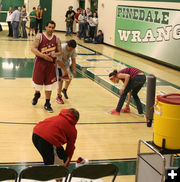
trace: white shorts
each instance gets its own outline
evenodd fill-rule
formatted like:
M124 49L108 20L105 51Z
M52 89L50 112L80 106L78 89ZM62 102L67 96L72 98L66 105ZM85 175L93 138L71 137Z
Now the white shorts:
M45 91L51 91L57 89L58 89L58 82L57 81L52 84L48 85L41 85L36 84L32 81L33 86L36 91L40 91L44 88L42 87L44 86Z
M79 32L79 23L76 23L75 25L75 29L76 33Z

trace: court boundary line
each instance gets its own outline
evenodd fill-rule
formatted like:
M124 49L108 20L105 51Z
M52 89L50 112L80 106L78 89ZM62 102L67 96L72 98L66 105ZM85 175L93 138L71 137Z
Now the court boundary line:
M117 161L121 161L120 162L122 161L125 162L123 161L128 162L132 162L136 160L138 158L117 158L113 159L102 159L88 160L91 162L102 162L105 161L103 162L111 161L115 161L113 162ZM44 163L41 161L32 162L28 161L30 162L0 162L0 165L4 164L8 164L6 165L11 164L30 164L28 163L32 164L30 163L35 164L37 164L35 163L39 164L43 163L42 164ZM71 163L75 163L76 161L77 160L72 160Z
M144 121L145 122L142 121L140 122L110 122L96 123L78 123L75 125L108 125L115 124L113 125L118 124L116 125L121 124L144 124L148 122ZM8 124L12 125L10 124L19 125L35 125L38 123L25 123L21 122L23 123L19 122L0 122L0 124Z

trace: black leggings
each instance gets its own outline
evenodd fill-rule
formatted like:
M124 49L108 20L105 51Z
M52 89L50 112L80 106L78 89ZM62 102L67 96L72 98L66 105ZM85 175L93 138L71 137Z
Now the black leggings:
M54 154L53 145L48 142L39 136L33 133L32 138L33 143L34 145L37 149L41 155L43 159L44 164L46 165L50 165L54 164ZM65 149L61 146L62 147L57 147L56 150L58 157L64 161L64 163L65 163L68 157L68 156L64 150Z
M146 79L145 75L139 75L135 76L136 77L130 79L125 89L123 94L121 95L117 106L116 109L117 112L121 112L120 111L125 101L126 97L128 93L128 92L132 91L132 95L136 103L137 109L139 114L142 114L143 112L142 104L137 94L138 94L138 93L143 86L146 81Z

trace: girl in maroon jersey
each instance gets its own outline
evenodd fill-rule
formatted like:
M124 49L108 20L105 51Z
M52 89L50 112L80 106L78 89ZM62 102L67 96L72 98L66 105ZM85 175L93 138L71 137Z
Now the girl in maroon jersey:
M138 93L143 86L146 81L146 78L144 72L136 68L132 67L128 67L128 68L123 69L118 72L119 71L115 70L109 74L109 79L114 83L119 83L119 79L120 80L124 83L122 88L120 89L120 93L121 95L117 106L116 109L110 111L111 114L120 114L120 111L126 112L130 112L129 104L130 102L131 95L132 95L135 101L137 108L139 114L143 114L143 111L142 104L138 96ZM123 110L122 107L125 101L126 97L129 92L128 99L128 101L126 106Z

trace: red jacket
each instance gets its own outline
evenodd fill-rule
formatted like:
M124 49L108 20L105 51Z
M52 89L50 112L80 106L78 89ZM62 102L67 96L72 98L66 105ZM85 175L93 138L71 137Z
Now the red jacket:
M40 122L34 127L33 132L53 145L57 147L59 147L64 144L67 143L66 148L66 150L65 150L69 157L69 161L70 161L74 152L75 147L75 143L77 136L77 131L75 127L77 121L75 117L69 109L63 109L58 116L51 117L46 119L45 120Z

